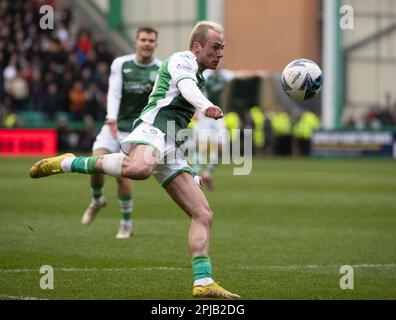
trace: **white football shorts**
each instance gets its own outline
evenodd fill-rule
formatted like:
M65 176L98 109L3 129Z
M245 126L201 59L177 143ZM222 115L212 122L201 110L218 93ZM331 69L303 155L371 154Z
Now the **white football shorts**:
M192 169L179 151L174 142L167 142L165 133L156 127L148 123L143 121L121 142L121 149L124 153L129 154L131 150L139 144L143 144L151 146L156 150L160 162L157 166L153 173L153 175L158 182L164 187L176 177L184 172L190 173L193 177L195 175Z
M121 151L120 147L120 143L129 135L129 132L119 131L117 133L117 137L115 138L110 134L110 130L108 125L104 125L99 133L96 138L92 148L92 151L101 150L106 150L110 153L117 153Z

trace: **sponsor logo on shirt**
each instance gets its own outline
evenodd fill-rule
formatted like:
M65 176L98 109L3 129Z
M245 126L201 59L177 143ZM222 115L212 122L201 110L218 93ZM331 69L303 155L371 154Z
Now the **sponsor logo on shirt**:
M179 63L176 68L180 70L183 70L189 72L193 72L193 68L187 65L184 65Z
M139 81L124 81L123 86L124 90L128 91L127 92L139 94L150 92L152 91L152 87L153 87L151 83L146 83L146 84L138 82Z
M149 129L149 131L148 131L145 129L143 129L142 132L146 134L158 134L158 130L154 129Z

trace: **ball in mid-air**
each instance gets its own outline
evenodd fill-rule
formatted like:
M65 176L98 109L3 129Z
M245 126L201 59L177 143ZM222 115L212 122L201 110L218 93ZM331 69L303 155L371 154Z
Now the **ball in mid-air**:
M323 78L322 72L319 66L314 62L308 59L296 59L288 64L283 70L281 79L283 88L286 93L293 99L297 101L303 101L312 98L318 94L322 88Z

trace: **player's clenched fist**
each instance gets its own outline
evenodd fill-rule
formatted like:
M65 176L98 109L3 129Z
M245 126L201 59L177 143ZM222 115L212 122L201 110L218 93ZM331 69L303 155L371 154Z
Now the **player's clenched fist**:
M223 113L221 109L219 107L215 106L210 106L205 112L205 116L211 118L215 119L216 120L222 118L223 118Z

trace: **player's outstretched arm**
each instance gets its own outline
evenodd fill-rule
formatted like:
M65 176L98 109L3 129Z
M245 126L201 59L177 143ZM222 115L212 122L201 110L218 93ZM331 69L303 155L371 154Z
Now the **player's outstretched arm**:
M204 113L208 117L215 119L223 118L223 113L219 107L213 105L213 103L208 100L205 96L199 89L196 83L193 79L189 78L185 78L178 83L178 87L183 97L199 111Z
M117 132L118 128L117 125L117 121L120 105L122 94L122 85L123 81L122 74L122 64L123 60L119 57L112 62L111 68L111 72L109 78L109 86L107 98L107 107L106 124L109 125L111 135L115 138L117 137Z

